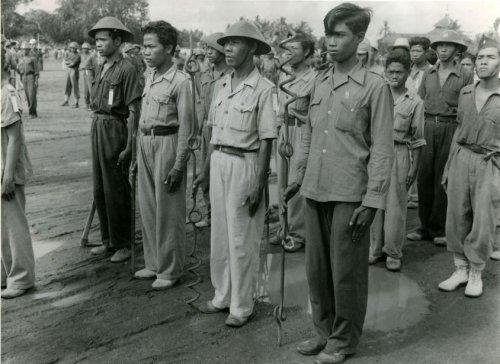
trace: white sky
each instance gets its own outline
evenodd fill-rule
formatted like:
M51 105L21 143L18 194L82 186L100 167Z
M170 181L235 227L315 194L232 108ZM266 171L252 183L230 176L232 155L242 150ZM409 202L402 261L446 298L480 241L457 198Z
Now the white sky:
M308 22L317 37L323 34L322 20L327 11L342 2L340 1L322 1L304 0L300 1L284 0L178 0L149 0L149 8L151 20L165 19L180 29L199 29L207 33L224 31L226 24L235 22L241 15L252 19L257 15L269 19L275 19L283 16L290 22L296 23L302 20ZM500 1L496 0L478 1L436 1L401 0L397 1L352 1L362 6L367 6L373 9L373 16L367 36L374 39L378 38L377 34L381 27L384 20L388 20L390 27L394 32L407 33L422 33L430 31L435 23L439 20L448 12L451 18L457 19L463 30L470 35L491 29L495 18L500 16ZM57 0L35 0L28 6L19 7L19 11L23 12L31 8L39 8L51 12L58 7Z

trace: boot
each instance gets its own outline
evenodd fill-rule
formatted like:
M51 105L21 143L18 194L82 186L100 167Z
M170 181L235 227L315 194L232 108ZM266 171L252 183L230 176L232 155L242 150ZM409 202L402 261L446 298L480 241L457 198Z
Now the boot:
M438 286L440 290L449 292L456 290L460 286L468 282L469 277L468 266L463 264L459 265L457 263L456 268L451 277L446 280L442 282Z
M74 105L73 104L72 108L79 108L79 103L77 100Z
M130 249L126 248L122 248L122 249L117 250L114 254L110 259L111 262L116 263L122 262L127 260L130 258L131 254Z
M465 296L474 298L482 295L482 289L483 285L481 277L481 270L476 269L471 267L469 271L468 281L467 285L465 289Z
M69 103L68 100L66 100L60 105L63 106L68 106Z

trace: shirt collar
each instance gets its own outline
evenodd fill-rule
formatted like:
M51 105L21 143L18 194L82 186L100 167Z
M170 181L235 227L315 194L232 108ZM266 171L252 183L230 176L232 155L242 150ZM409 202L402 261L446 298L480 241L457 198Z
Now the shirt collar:
M476 91L478 85L480 81L480 80L474 82L473 87L468 87L461 92L464 94L468 94L474 92L475 94L475 89ZM497 88L497 89L492 92L490 96L493 95L499 95L500 97L500 87Z
M333 90L348 82L349 78L361 85L364 85L365 78L367 69L360 64L362 63L358 61L354 67L350 70L348 74L343 77L339 80L334 80L333 74L335 73L334 65L331 69L331 74L329 70L326 76L331 76Z
M241 88L241 86L246 85L255 88L261 76L257 68L255 66L254 68L242 83L234 90L232 91L234 92ZM225 79L223 83L224 86L229 85L231 85L231 80L234 74L234 70L229 73L225 75Z

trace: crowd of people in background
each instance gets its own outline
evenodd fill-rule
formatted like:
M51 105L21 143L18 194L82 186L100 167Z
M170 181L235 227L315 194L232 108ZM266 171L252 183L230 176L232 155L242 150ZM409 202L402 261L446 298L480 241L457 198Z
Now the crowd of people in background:
M61 60L67 75L63 106L67 106L73 93L75 109L79 107L79 79L83 79L85 105L92 113L92 148L94 193L103 243L91 250L92 254L110 254L112 263L130 259L130 198L129 169L133 144L137 142L138 196L141 217L145 267L134 274L137 279L153 279L153 289L167 289L176 284L184 272L187 168L191 134L196 133L201 143L201 166L193 186L202 188L206 209L203 220L196 223L197 228L211 227L210 273L215 296L198 307L205 314L230 311L225 323L236 328L245 325L252 316L261 240L266 212L264 199L272 150L290 144L294 151L288 164L277 157L280 210L286 207L288 234L270 240L292 253L304 248L315 337L300 344L297 351L305 355L318 355L317 363L340 363L355 352L361 334L367 305L368 265L383 261L388 271L401 271L405 240L428 240L453 252L454 273L437 286L443 291L452 291L466 283L465 296L478 298L483 292L481 274L489 258L500 260L500 40L485 37L471 50L457 31L445 29L431 39L424 37L400 38L382 55L377 45L364 37L372 16L369 10L346 2L329 11L324 18L325 42L321 50L307 34L293 33L283 52L272 48L254 24L240 20L221 33L210 34L193 50L180 49L175 28L163 20L143 26L143 45L131 43L132 34L117 18L104 17L88 33L97 45L69 43L66 50L54 50L55 60ZM13 231L1 246L13 256L3 260L8 284L2 298L19 296L34 284L32 251L24 210L24 193L12 184L12 125L20 125L21 111L16 80L24 87L30 117L36 117L36 91L43 62L35 43L22 43L18 53L15 42L5 44L2 81L6 80L2 97L2 143L5 170L2 182L2 231ZM420 228L406 235L407 207L418 207ZM285 86L298 97L289 103L290 94L278 88L291 74L295 78ZM17 231L7 226L13 213L19 218ZM3 206L15 196L19 199L11 211ZM189 75L194 61L197 66L192 86ZM192 92L197 103L193 109ZM23 186L23 179L13 183Z

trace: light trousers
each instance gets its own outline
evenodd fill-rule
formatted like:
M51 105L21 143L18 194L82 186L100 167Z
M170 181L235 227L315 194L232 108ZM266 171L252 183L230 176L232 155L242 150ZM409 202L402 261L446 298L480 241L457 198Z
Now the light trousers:
M447 179L447 187L448 205L446 225L446 237L448 250L460 256L464 256L472 267L482 270L490 256L496 237L495 231L498 220L498 210L494 207L499 205L500 197L500 169L494 165L493 161L484 161L484 155L475 153L463 147L458 147L458 151L451 157Z
M1 222L2 274L2 285L6 284L8 288L21 289L28 289L34 285L35 273L35 265L33 247L28 224L25 213L25 199L24 186L16 185L15 190L15 196L12 200L8 201L1 199L1 211L2 218Z
M177 143L177 134L163 136L139 135L138 140L137 156L138 166L138 199L141 215L144 256L146 269L156 272L158 278L172 280L177 280L182 275L185 255L186 233L186 177L184 173L182 183L176 192L169 193L164 182L175 163Z
M257 183L257 153L247 153L242 157L228 154L218 151L214 151L211 156L210 175L210 197L212 209L211 254L211 278L215 291L212 303L215 307L222 308L229 307L231 314L241 318L248 317L253 311L259 266L259 253L264 225L265 213L264 199L262 199L257 211L252 218L249 213L249 207L246 201L254 183Z
M402 248L403 244L406 240L406 227L407 207L408 193L406 187L406 179L411 165L410 152L407 146L403 144L395 144L395 157L391 172L391 177L389 189L386 198L386 211L378 209L370 230L370 255L376 257L380 257L383 252L395 259L401 259L402 255Z

